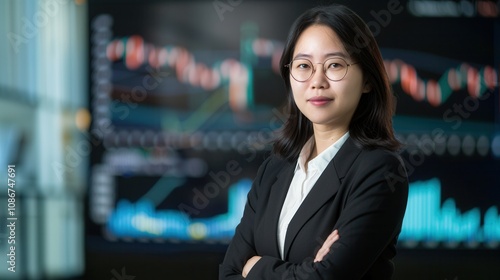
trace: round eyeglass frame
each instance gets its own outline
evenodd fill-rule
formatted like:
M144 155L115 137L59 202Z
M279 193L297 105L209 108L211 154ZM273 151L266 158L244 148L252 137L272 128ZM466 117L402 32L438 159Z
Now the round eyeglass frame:
M306 82L311 79L314 75L316 71L316 67L314 67L314 64L322 64L323 66L323 73L328 80L336 82L340 81L346 77L348 72L349 66L354 65L359 63L360 62L350 63L350 64L344 59L340 57L332 57L334 58L343 60L346 64L347 68L345 73L343 77L339 79L333 80L335 79L330 79L326 74L326 70L325 63L329 60L333 58L331 57L322 62L323 63L314 63L308 59L302 58L298 59L294 59L284 66L290 69L289 72L293 79L297 81L298 82ZM304 60L308 61L312 66L313 64L313 69L310 76L306 79L302 81L294 77L292 73L291 67L292 63L297 60Z

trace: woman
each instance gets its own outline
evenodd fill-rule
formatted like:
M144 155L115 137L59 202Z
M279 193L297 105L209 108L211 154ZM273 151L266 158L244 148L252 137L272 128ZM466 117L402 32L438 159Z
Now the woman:
M392 130L393 98L378 46L367 26L356 14L344 6L334 5L309 9L297 19L292 27L281 58L281 71L288 93L289 118L282 128L280 137L274 142L273 153L261 166L249 194L244 214L220 268L220 279L390 279L394 271L392 260L396 253L396 243L405 211L408 192L408 182L402 161L396 152L399 146Z

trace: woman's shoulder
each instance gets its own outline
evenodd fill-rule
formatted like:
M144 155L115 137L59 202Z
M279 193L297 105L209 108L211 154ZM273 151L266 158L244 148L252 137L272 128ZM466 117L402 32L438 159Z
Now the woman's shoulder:
M280 156L273 153L269 153L261 165L261 167L264 167L266 171L278 171L286 167L288 167L293 164L286 159Z
M348 162L367 164L371 165L375 164L380 163L384 164L388 162L393 162L399 164L403 163L402 159L398 151L393 151L389 149L379 146L370 146L364 145L354 139L349 138L343 146L339 151L339 157L343 159L337 159L337 161L341 160L345 164Z
M408 177L404 161L398 152L382 148L372 148L374 149L363 148L358 157L351 171L356 176L360 178L378 178L379 181L381 177L390 187L391 191L398 186L405 188L408 188Z
M393 151L383 148L362 148L361 152L358 159L363 161L363 163L368 164L378 165L385 164L404 165L403 159L398 151Z
M290 167L294 164L290 162L286 160L286 159L272 153L270 153L265 156L265 158L261 164L258 171L257 177L266 177L273 176L279 174L282 170Z

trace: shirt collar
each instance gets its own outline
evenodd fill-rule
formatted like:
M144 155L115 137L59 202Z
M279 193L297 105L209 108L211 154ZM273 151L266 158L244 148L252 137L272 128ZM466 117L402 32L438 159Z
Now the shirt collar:
M313 159L309 161L308 166L308 170L313 169L323 171L333 158L348 138L349 136L349 132L347 132L335 142L322 152ZM305 164L309 156L313 149L315 144L314 140L314 136L310 136L312 137L306 142L301 151L297 162L296 171L300 169L305 171Z

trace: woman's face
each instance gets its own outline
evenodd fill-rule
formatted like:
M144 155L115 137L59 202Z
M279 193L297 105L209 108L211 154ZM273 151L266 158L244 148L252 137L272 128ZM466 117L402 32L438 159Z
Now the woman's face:
M363 93L370 91L369 85L364 82L363 75L359 64L348 66L348 70L346 75L341 81L332 81L328 79L324 73L322 63L331 58L342 58L349 64L356 63L359 61L353 61L346 51L341 40L332 29L324 25L312 25L303 31L297 41L293 55L293 60L304 58L312 62L313 66L316 70L313 75L306 82L298 82L290 75L290 81L294 99L299 109L313 124L316 129L322 127L322 129L348 129L350 121ZM299 66L295 63L294 67ZM301 66L302 69L307 66Z

